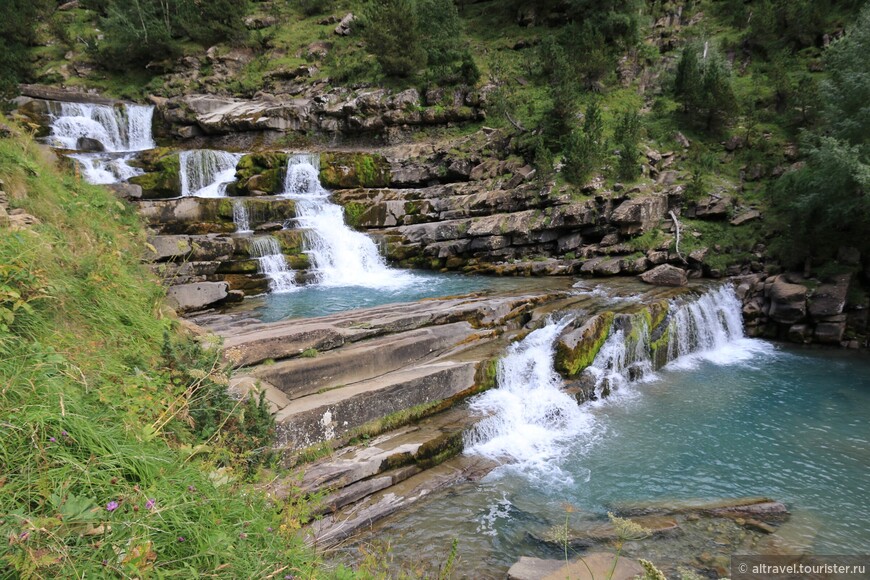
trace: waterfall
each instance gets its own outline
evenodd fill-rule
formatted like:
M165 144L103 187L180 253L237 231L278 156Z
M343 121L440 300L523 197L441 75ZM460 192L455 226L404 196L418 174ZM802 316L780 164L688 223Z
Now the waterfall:
M144 170L128 165L134 156L130 154L88 153L78 153L69 155L76 163L86 181L93 184L111 184L126 181L134 176L143 174Z
M667 351L658 363L672 368L691 367L700 359L721 363L735 362L750 356L757 344L744 338L740 302L731 286L726 285L709 291L693 301L671 303L666 328L661 334L667 333ZM584 374L594 381L596 395L606 397L627 384L653 377L654 365L648 321L644 315L618 315L609 336Z
M289 158L284 185L284 195L296 201L296 225L306 230L305 240L306 252L310 255L314 274L318 283L325 286L361 286L375 288L394 288L407 285L414 279L411 275L389 268L374 242L367 236L345 225L343 208L329 200L329 192L322 187L319 181L318 161L314 155L296 155Z
M52 104L51 140L59 147L74 150L79 148L79 139L86 138L98 141L106 152L140 151L154 147L151 125L154 107L130 104L116 106L63 102L58 104Z
M226 187L235 180L235 169L242 155L223 151L203 149L199 150L182 151L179 156L182 196L215 197L224 197L226 193Z
M268 278L270 291L274 293L284 293L293 291L298 288L295 283L295 274L287 265L278 241L273 236L264 236L251 239L249 248L250 255L258 260L259 272Z
M236 233L252 233L252 229L250 223L250 218L248 208L244 200L236 199L233 205L233 221L236 227Z
M592 433L593 418L586 409L580 407L572 397L562 391L562 381L554 369L554 342L567 324L567 319L561 322L552 322L509 347L506 354L497 364L497 388L492 389L473 399L470 404L471 410L485 417L465 435L466 452L513 463L525 471L532 471L559 476L561 472L554 462L566 449L564 443L582 433Z

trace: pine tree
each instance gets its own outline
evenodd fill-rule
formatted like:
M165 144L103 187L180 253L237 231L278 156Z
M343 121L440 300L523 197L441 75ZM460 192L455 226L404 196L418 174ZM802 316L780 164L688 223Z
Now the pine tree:
M426 56L419 30L419 19L416 2L412 0L369 0L362 12L362 19L364 24L363 35L369 51L374 54L384 73L388 76L406 78L415 74L425 63Z

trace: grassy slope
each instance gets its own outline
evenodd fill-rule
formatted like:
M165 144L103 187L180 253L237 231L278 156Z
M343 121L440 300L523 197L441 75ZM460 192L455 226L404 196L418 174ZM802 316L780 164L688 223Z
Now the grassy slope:
M139 261L144 234L134 210L101 187L90 186L57 169L52 155L21 134L0 141L0 173L13 207L22 207L42 222L31 229L15 232L0 228L0 531L0 577L211 576L258 579L276 573L308 577L315 573L313 558L293 535L299 521L237 483L232 467L218 468L211 456L218 455L220 435L198 448L189 428L190 384L169 370L162 350L164 332L169 332L176 349L190 347L173 329L172 319L160 315L162 291ZM200 382L209 370L186 374L186 379Z

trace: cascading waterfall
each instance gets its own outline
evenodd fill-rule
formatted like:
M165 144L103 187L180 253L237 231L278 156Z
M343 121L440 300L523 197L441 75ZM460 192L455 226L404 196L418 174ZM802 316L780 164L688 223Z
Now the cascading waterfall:
M94 184L111 184L126 181L130 178L145 173L142 169L128 165L135 155L126 153L120 154L105 153L101 154L86 154L82 153L69 155L78 165L83 176L87 182Z
M470 408L484 417L465 437L466 452L500 460L508 460L525 472L548 473L556 477L564 477L555 461L568 450L564 442L571 441L571 448L592 444L600 434L589 408L578 406L576 400L562 390L562 381L553 368L554 342L568 323L564 322L549 324L509 347L506 356L498 362L497 377L498 388L490 390L471 401ZM709 291L693 302L671 304L668 317L652 337L647 316L643 314L618 314L611 327L610 334L584 373L594 384L598 397L606 397L631 383L654 377L654 338L661 338L666 331L669 345L665 360L656 359L670 368L690 365L700 358L714 362L731 363L752 355L763 343L744 338L740 303L730 285Z
M225 197L227 186L235 180L235 168L243 155L224 151L203 149L197 150L182 151L179 156L181 189L181 196L214 197Z
M578 406L575 400L561 389L562 381L554 369L554 342L567 324L567 319L560 322L552 322L510 346L505 356L497 363L497 388L490 390L472 400L470 404L472 411L485 417L465 435L466 452L513 463L524 470L560 476L560 472L553 462L565 451L564 443L584 432L591 433L594 420L587 410Z
M233 220L236 227L236 233L252 233L252 229L250 223L250 217L247 205L244 200L236 199L233 205Z
M345 225L343 208L329 200L329 192L322 187L319 181L318 157L310 155L296 155L289 158L284 185L284 195L296 201L296 225L306 230L305 240L306 252L310 255L314 274L318 283L325 286L360 286L376 288L398 288L408 284L414 279L411 275L389 268L372 240L367 236Z
M660 363L672 366L692 366L698 357L715 362L732 362L748 355L753 343L747 342L744 336L740 301L731 287L727 285L708 291L695 301L671 304L667 327L668 339L667 353ZM646 318L641 315L617 318L617 322L623 322L624 328L615 328L602 346L592 363L584 372L594 380L596 395L605 397L630 383L652 377L654 368L650 343L650 329Z
M288 266L277 239L271 236L262 236L251 239L249 249L250 255L258 260L258 266L260 273L266 276L269 280L270 291L274 293L285 293L294 291L298 289L295 283L295 274Z
M51 140L59 147L74 150L79 148L79 139L86 138L98 141L107 152L120 152L139 151L155 147L151 127L154 106L128 104L116 106L63 102L52 106Z

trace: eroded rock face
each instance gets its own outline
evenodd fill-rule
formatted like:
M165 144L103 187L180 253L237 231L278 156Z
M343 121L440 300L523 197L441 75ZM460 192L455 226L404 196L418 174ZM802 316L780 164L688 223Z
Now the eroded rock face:
M793 324L803 319L806 315L807 287L799 284L790 283L785 276L778 276L771 285L769 295L771 301L769 315L774 321L785 324Z
M662 264L640 275L640 279L649 284L660 286L685 286L688 282L686 271L680 268L666 264Z
M667 197L660 195L649 195L643 197L627 200L615 209L611 217L611 221L620 227L625 234L635 234L647 231L657 226L664 217L667 211Z

